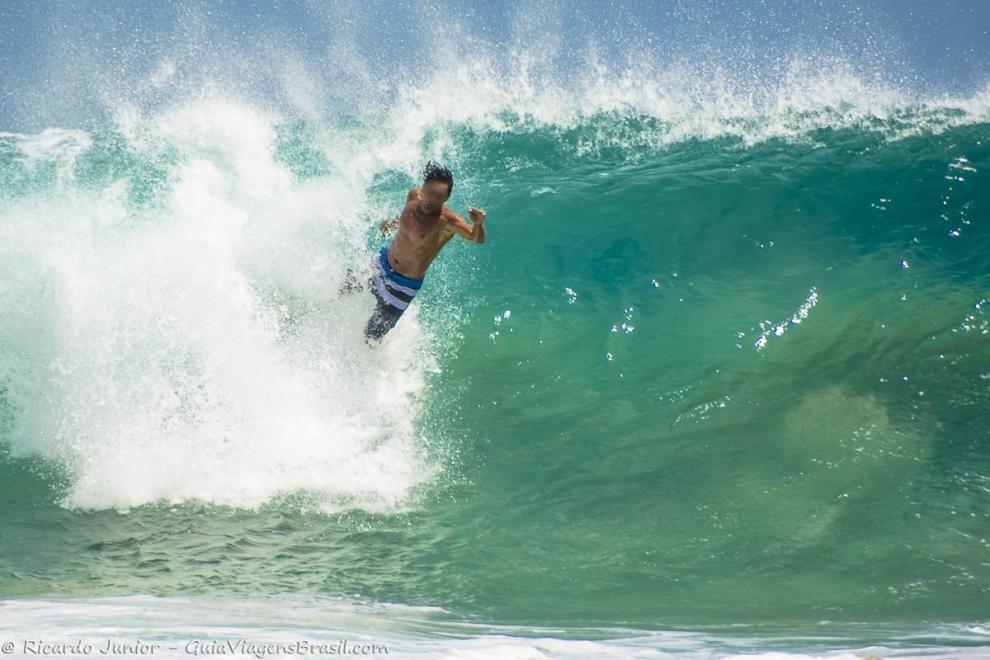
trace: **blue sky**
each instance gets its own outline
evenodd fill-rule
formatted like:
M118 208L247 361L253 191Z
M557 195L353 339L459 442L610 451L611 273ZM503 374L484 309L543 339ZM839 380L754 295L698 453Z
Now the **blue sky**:
M751 72L772 66L794 48L840 54L902 86L934 92L968 94L990 82L990 0L783 0L555 1L542 3L367 0L122 1L73 1L3 0L0 4L0 131L34 132L53 125L87 127L105 122L107 105L124 96L144 105L163 101L177 90L146 85L165 60L174 64L183 93L189 93L206 77L218 77L278 105L278 76L286 73L287 61L302 63L309 79L326 88L328 99L344 102L358 79L364 85L381 80L384 94L389 81L412 69L441 69L450 63L434 60L429 44L445 40L459 45L463 53L508 53L510 46L542 52L551 41L556 47L553 65L561 76L577 65L591 42L612 59L648 52L660 60L684 57L699 61L721 62Z

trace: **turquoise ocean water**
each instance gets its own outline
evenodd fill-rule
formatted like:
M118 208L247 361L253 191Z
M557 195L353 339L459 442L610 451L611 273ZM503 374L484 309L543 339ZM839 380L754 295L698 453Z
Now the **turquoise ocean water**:
M721 656L755 652L973 656L990 651L990 93L920 98L846 74L784 79L763 101L717 87L690 98L616 80L569 95L492 85L489 96L402 97L392 105L332 119L297 118L237 97L206 94L150 112L127 106L101 128L0 133L0 593L0 628L11 638L45 631L97 638L111 630L133 637L364 635L410 654L459 657ZM381 348L368 350L359 333L374 303L369 295L337 296L344 273L384 243L373 228L397 212L427 158L438 158L454 171L453 210L487 209L488 242L479 246L454 238L427 274L422 292Z

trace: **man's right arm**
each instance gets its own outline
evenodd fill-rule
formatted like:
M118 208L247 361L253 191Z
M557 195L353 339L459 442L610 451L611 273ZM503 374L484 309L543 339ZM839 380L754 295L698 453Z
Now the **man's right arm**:
M382 236L386 236L399 225L400 220L400 216L396 216L395 218L389 221L383 221L380 225L379 229Z
M400 215L389 221L383 221L380 225L379 229L382 235L385 236L400 225L401 212ZM419 193L420 189L417 187L409 190L407 194L406 209L411 202L419 200ZM405 207L402 211L405 212Z
M398 227L400 223L401 214L392 220L382 222L379 228L382 235L385 236L394 229ZM408 203L419 200L419 193L420 189L418 187L408 190L407 197L406 208L410 204Z

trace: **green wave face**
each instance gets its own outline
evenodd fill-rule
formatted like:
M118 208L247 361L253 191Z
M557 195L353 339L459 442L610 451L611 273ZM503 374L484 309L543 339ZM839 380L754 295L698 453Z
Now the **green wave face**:
M986 614L990 381L990 124L980 96L960 102L871 106L848 102L779 110L649 112L639 107L574 108L558 114L500 108L446 119L398 109L325 123L285 119L233 99L202 99L99 131L61 129L0 135L0 591L4 596L295 592L445 608L453 617L548 625L694 625L871 621L973 620ZM434 156L455 172L450 207L465 217L469 205L487 209L487 241L480 246L455 238L432 265L421 293L383 345L370 351L359 335L374 300L337 294L347 268L362 268L384 240L375 228L399 211L425 160Z

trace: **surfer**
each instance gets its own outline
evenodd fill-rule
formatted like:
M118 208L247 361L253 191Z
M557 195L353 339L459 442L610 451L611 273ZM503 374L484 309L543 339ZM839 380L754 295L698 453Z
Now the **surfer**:
M409 190L404 208L396 218L381 223L379 230L383 237L398 227L398 233L389 245L384 245L372 257L372 274L367 281L376 299L376 308L364 328L365 340L369 345L380 342L384 335L394 327L422 285L429 266L446 243L456 234L467 240L480 244L485 242L485 210L469 207L470 224L444 204L452 193L453 177L448 169L431 160L425 165L423 186ZM353 269L348 269L347 277L339 293L363 290L363 285L355 281Z

